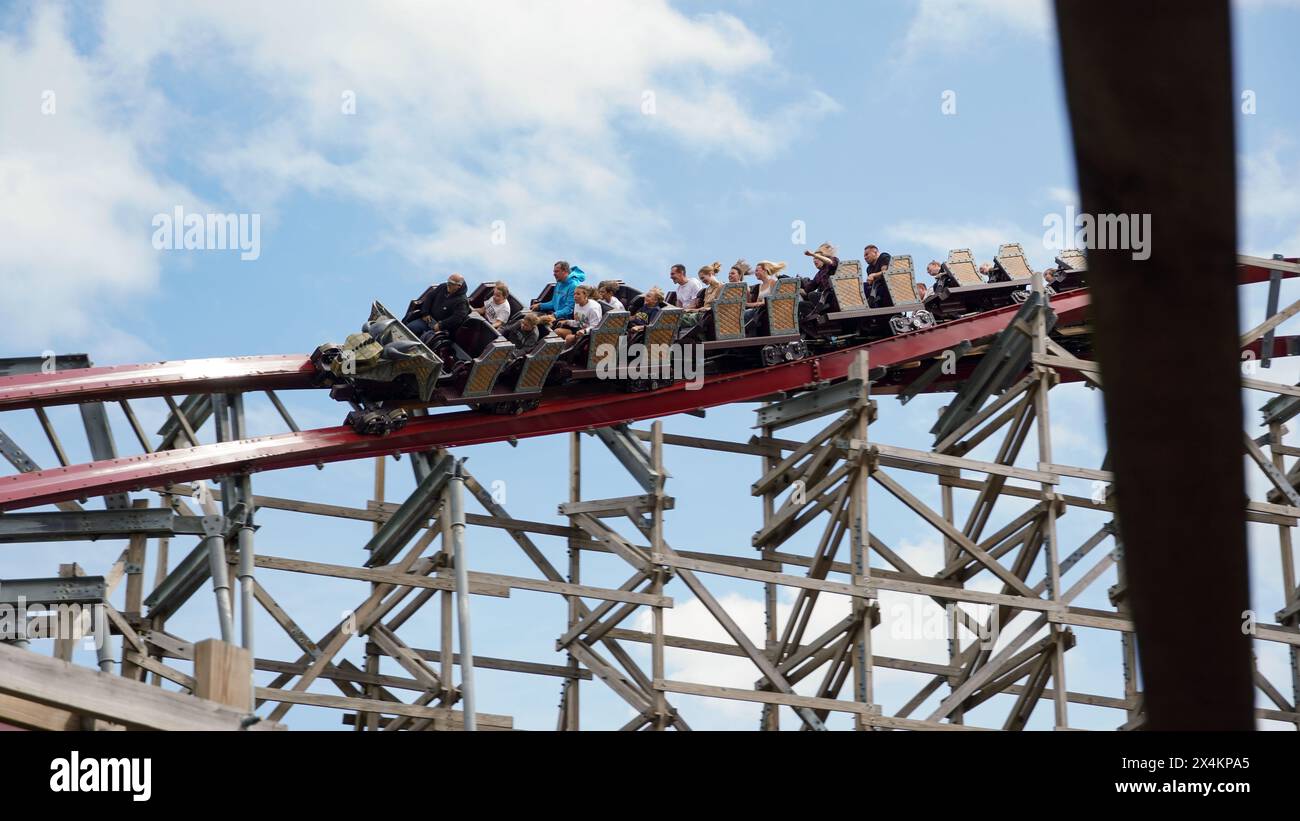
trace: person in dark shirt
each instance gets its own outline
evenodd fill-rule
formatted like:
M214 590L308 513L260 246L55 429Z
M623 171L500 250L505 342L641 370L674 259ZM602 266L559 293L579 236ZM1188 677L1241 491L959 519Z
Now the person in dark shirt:
M519 352L526 353L536 346L544 329L537 314L529 312L516 321L508 324L503 328L502 333L505 339L513 344Z
M883 253L874 245L867 245L864 249L864 260L867 264L864 286L869 308L891 307L893 302L886 283L885 276L891 261L891 254Z
M804 280L804 293L809 295L828 290L831 283L831 278L837 270L839 263L835 247L829 243L823 243L814 251L805 251L805 255L812 257L817 271L812 280Z
M642 307L630 317L627 328L627 332L630 342L634 339L639 340L648 326L652 324L662 310L664 295L662 290L656 286L651 288L645 293Z
M432 332L440 332L453 333L469 315L470 307L466 296L464 278L458 273L452 273L447 282L427 289L407 313L404 323L410 331L420 337Z

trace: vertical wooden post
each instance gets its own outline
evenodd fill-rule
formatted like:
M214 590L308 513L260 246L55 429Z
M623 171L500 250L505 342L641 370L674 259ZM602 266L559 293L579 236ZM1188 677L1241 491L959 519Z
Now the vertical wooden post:
M960 637L961 620L956 611L956 607L950 607L946 621L948 632L949 665L955 667L960 666L962 653ZM942 468L940 472L942 515L949 524L955 526L955 504L953 486L943 483L943 478L960 476L960 470ZM945 567L960 558L961 551L953 540L945 535L943 539ZM964 711L958 706L950 714L950 724L964 724ZM956 689L962 682L962 676L948 676L950 692Z
M870 539L868 513L868 488L871 469L864 451L859 450L854 455L858 462L850 473L850 502L849 506L852 560L852 583L856 588L870 584ZM855 595L852 604L854 623L857 631L852 653L856 701L868 705L873 703L871 634L874 602ZM853 428L853 437L862 447L866 445L871 412L868 352L862 350L855 358L849 369L849 378L862 380L861 392L855 405L856 415ZM861 713L855 713L855 729L864 730L871 728Z
M1043 515L1044 550L1051 597L1053 601L1059 603L1062 595L1057 532L1057 496L1053 485L1045 482L1040 485L1043 499L1046 503ZM1050 369L1034 364L1034 369L1039 378L1038 386L1034 394L1039 470L1047 470L1046 466L1052 464L1052 450L1049 405L1049 392L1056 380L1056 373ZM1065 659L1064 628L1058 624L1050 624L1049 629L1054 641L1051 662L1056 729L1068 729L1068 694L1065 673ZM1036 355L1045 355L1047 338L1046 316L1048 301L1041 273L1035 272L1032 279L1033 290L1042 302L1042 306L1037 313L1033 331L1032 351Z
M386 474L385 457L381 456L374 459L374 489L373 498L376 504L381 510L386 494L385 488ZM379 521L374 522L374 532L378 533L383 524Z
M139 618L142 612L144 571L147 555L147 537L141 534L134 534L129 539L125 563L125 596L123 616L130 620ZM126 659L128 643L124 641L122 645L121 675L132 680L144 680L145 676L144 670ZM148 508L149 502L145 499L136 499L131 506L136 509Z
M81 634L86 628L87 620L83 614L78 619L76 624L64 624L61 619L54 625L56 638L54 642L53 657L64 661L71 662L77 639L74 635ZM83 570L78 563L59 564L58 575L62 578L72 578L85 575ZM18 613L18 617L25 619L26 613Z
M194 648L194 658L195 696L220 703L238 709L251 711L253 707L252 666L251 654L242 647L216 639L208 639L195 643Z
M1122 669L1124 683L1124 696L1128 704L1126 711L1126 723L1134 723L1142 713L1137 682L1137 650L1135 634L1126 631L1120 633ZM1128 600L1128 582L1127 564L1123 555L1124 547L1116 534L1116 549L1119 553L1119 559L1116 564L1117 570L1117 583L1123 592L1115 604L1117 612L1123 617L1131 618L1131 607Z
M1287 525L1278 525L1281 556L1282 585L1284 598L1283 609L1289 608L1300 599L1300 591L1297 591L1291 527ZM1284 462L1283 454L1276 449L1281 444L1283 435L1281 422L1275 422L1270 425L1270 450L1274 466L1283 476L1287 473ZM1288 650L1292 679L1292 705L1300 705L1300 647L1289 645ZM1293 628L1300 624L1300 614L1293 614L1282 622L1285 626ZM1300 729L1300 720L1296 720L1297 728Z

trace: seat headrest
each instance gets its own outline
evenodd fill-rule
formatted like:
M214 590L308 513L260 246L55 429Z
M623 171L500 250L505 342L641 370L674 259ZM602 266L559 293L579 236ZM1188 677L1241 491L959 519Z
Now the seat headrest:
M380 358L388 360L397 360L410 358L422 354L424 345L416 340L408 340L404 339L387 343L383 348Z

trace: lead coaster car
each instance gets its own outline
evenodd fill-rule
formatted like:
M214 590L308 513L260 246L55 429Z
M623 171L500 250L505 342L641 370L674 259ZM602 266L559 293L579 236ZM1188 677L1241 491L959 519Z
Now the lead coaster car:
M319 346L310 357L315 370L314 383L331 388L331 398L352 403L354 409L344 422L363 435L386 435L404 426L409 418L402 408L383 408L385 400L414 398L429 403L443 368L443 361L380 302L375 301L360 332L349 335L343 343L326 343Z

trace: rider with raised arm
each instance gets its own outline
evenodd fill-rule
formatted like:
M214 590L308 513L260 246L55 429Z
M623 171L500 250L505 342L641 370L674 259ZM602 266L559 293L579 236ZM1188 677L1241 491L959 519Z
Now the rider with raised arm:
M804 251L805 255L812 257L817 271L812 279L804 281L804 294L812 295L829 289L832 277L838 268L839 262L835 247L829 243L823 243L814 251Z

